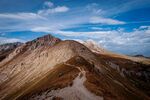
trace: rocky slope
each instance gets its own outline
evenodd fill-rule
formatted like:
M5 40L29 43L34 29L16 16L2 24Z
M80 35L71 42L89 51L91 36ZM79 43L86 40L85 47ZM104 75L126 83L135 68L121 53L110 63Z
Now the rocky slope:
M149 65L146 66L147 69L146 75L142 74L145 79L143 80L138 77L134 78L134 75L130 74L128 70L138 68L139 65L135 62L127 59L122 58L118 58L93 52L88 48L82 44L78 43L79 42L69 40L63 41L50 35L45 36L26 43L19 47L0 63L0 99L5 100L47 100L79 100L77 99L86 100L128 100L126 99L135 100L149 100L149 87L148 89L149 84L148 79L150 78L148 72L149 74ZM135 82L139 83L139 85L141 81L148 90L144 90L141 86L136 85ZM141 74L144 70L139 69ZM146 65L139 66L144 68ZM139 70L135 70L135 75L138 71ZM132 81L133 79L137 80L133 82Z
M0 45L0 62L4 59L12 52L19 46L23 44L24 43L16 42L14 43L9 43Z

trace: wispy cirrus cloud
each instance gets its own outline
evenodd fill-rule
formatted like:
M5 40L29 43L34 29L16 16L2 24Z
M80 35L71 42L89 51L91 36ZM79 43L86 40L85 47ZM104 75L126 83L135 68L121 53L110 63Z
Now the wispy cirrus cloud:
M94 13L98 15L109 16L115 15L126 12L142 8L148 8L150 4L150 1L148 0L127 0L123 1L123 0L122 1L114 0L110 1L112 0L102 3L92 3L87 6L88 9ZM110 5L108 6L103 6L105 5Z
M14 31L30 31L49 32L61 30L66 29L78 26L79 28L81 24L84 24L89 23L93 25L92 28L95 24L106 25L118 25L127 24L131 22L126 22L111 18L100 15L104 10L99 7L99 4L95 3L89 4L88 3L86 7L81 7L78 9L71 9L68 7L64 5L59 6L59 5L56 6L53 2L47 1L43 3L43 8L38 10L37 12L27 12L9 13L0 13L0 21L1 19L0 26L0 30L1 32ZM128 4L132 3L133 2L129 2L125 4ZM129 5L125 5L127 6ZM131 23L133 23L132 21ZM134 23L136 23L135 21ZM107 13L107 10L106 11Z
M30 20L36 20L37 18L37 20L41 19L45 19L45 18L35 13L26 13L23 12L19 13L1 13L0 16L1 19L8 19L12 20L10 19L14 20L12 19L17 20L27 21Z
M79 10L79 9L71 9L68 7L64 5L59 6L59 5L56 6L55 4L49 1L47 1L43 3L43 8L38 10L37 12L27 12L9 13L0 13L0 18L1 22L0 23L0 31L6 31L4 32L11 31L26 31L24 30L30 31L34 30L42 32L44 32L48 30L52 30L50 31L57 30L66 29L71 27L80 26L80 24L90 23L94 24L93 23L114 25L121 24L125 23L125 22L109 18L101 17L103 16L96 17L85 8L84 7L82 8L81 6L80 11L81 12L76 11ZM87 14L86 15L86 16L83 15ZM6 27L1 27L4 26ZM13 27L12 25L13 23Z
M80 26L80 24L90 23L94 24L113 25L127 24L129 23L115 19L114 19L107 17L107 18L98 14L102 14L104 12L108 13L107 9L105 12L104 10L99 8L99 5L95 3L87 5L86 9L85 9L81 7L79 12L73 9L73 10L68 7L64 5L60 6L55 6L55 4L51 2L47 2L47 1L43 3L43 8L37 11L37 13L26 13L22 12L18 13L2 13L0 14L0 18L2 21L0 22L0 26L7 26L0 29L3 31L3 30L8 31L17 31L23 30L21 31L28 30L37 30L42 32L42 31L44 32L48 30L57 30L66 29L71 27ZM57 15L57 13L59 13L62 15ZM139 23L137 22L130 22L133 23ZM13 23L13 27L11 24L9 23ZM130 1L129 3L126 4L130 4ZM86 16L83 15L87 14L86 15ZM141 22L142 21L138 22L141 23ZM69 11L71 12L68 12ZM56 15L53 15L54 14ZM64 17L61 17L62 16Z
M101 24L114 25L125 24L125 22L113 19L109 18L97 17L96 15L94 18L93 16L90 20L90 22L95 24L99 23Z

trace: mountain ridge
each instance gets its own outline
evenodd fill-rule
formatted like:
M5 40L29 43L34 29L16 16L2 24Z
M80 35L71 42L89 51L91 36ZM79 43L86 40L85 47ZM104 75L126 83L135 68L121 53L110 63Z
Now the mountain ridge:
M22 50L17 54L11 57L13 58L7 60L7 59L0 63L0 95L1 99L6 99L11 100L16 99L25 98L25 95L31 94L27 99L34 99L30 97L35 96L33 91L35 91L36 86L41 87L37 89L43 89L40 94L35 97L41 96L42 91L46 91L44 87L48 87L52 85L52 88L46 88L50 91L54 91L56 86L53 84L47 84L47 82L50 83L54 81L61 89L56 88L57 92L65 90L63 84L67 84L66 87L73 82L77 77L77 80L82 81L76 76L80 73L78 68L84 69L86 71L86 75L83 73L81 73L87 81L82 82L81 87L86 88L89 92L85 92L85 89L83 93L81 92L77 93L73 92L78 95L77 97L72 94L73 98L70 99L75 100L78 98L82 99L87 96L90 92L94 93L96 95L100 96L104 99L109 100L113 98L120 100L120 99L125 100L127 96L132 100L133 98L140 99L144 98L148 100L148 96L143 93L128 80L126 76L126 72L127 74L129 70L125 70L125 74L124 73L123 67L120 67L123 61L129 65L130 64L134 65L133 61L123 60L119 61L120 59L118 60L121 64L119 66L115 64L117 62L110 62L109 58L104 55L99 55L94 53L88 48L82 44L75 41L69 40L62 41L58 39L52 38L54 37L48 39L46 35L46 37L41 37L40 39L36 39L32 41L28 42L21 47L18 47L15 52L21 48L25 48L22 53ZM46 41L44 45L39 44L38 46L34 46L40 41ZM52 92L48 92L53 98L58 97ZM61 94L60 97L62 98L66 98L66 96ZM62 70L57 69L58 65ZM49 46L49 41L53 42ZM54 77L51 79L47 78L47 77ZM70 68L75 69L70 71ZM56 75L55 72L60 72ZM38 80L43 78L43 81ZM71 85L69 89L72 90ZM61 76L65 78L61 79ZM103 83L99 82L103 80ZM80 95L84 95L81 98ZM99 90L96 89L98 86ZM90 97L87 99L91 100ZM30 49L33 47L35 49ZM56 80L61 80L60 82ZM46 95L45 99L48 97ZM70 73L69 75L68 77L68 73ZM42 84L46 84L43 86ZM53 41L50 40L55 40ZM61 83L62 82L66 83ZM48 76L47 75L48 72Z

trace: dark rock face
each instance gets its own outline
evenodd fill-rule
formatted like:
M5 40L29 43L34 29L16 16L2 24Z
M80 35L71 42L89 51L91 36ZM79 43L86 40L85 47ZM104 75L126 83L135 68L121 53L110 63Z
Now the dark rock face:
M124 73L127 78L138 88L144 92L149 96L150 96L150 65L146 65L139 63L136 64L137 67L132 69L128 70Z
M16 42L14 43L9 43L1 45L0 46L0 61L1 61L7 57L12 51L24 43Z

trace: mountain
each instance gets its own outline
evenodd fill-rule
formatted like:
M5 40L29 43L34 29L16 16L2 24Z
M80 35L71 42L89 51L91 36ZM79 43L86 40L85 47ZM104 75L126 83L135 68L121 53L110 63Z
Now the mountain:
M115 56L111 54L107 53L103 54L96 52L94 52L89 48L83 44L72 40L66 40L64 41L49 35L44 36L28 42L18 47L7 57L0 63L0 99L3 100L64 100L111 100L150 100L150 68L149 63L142 63L138 61L135 62L131 59L127 59L123 57L119 56Z
M19 46L23 44L24 43L16 42L14 43L9 43L0 45L0 61L1 61L7 57L11 52Z
M137 55L133 55L133 57L145 58L146 58L150 59L150 57L147 57L143 55L139 54Z
M93 52L99 54L107 55L108 56L113 57L117 57L125 59L131 60L135 62L139 62L147 65L148 64L149 66L150 62L149 57L145 57L143 56L142 58L142 55L130 56L129 54L129 56L121 54L117 54L112 52L108 50L107 50L101 46L98 46L100 45L95 42L96 41L91 40L83 41L79 40L81 41L77 41L83 44Z
M82 41L80 40L79 42L81 43L91 50L92 52L104 54L104 53L108 53L108 51L102 47L99 46L96 42L92 40Z

